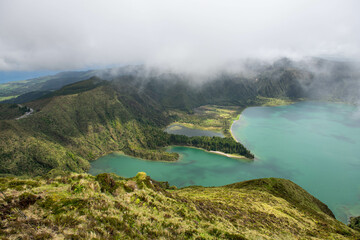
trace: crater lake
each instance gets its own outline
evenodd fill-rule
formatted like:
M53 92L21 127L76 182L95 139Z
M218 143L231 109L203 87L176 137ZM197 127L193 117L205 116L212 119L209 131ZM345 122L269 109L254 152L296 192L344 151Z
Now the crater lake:
M355 216L360 215L360 110L356 107L348 104L321 102L301 102L290 105L273 107L251 107L244 110L241 115L240 119L234 122L231 128L233 136L247 147L257 158L253 161L234 159L193 148L183 147L168 147L168 151L180 153L180 159L176 162L159 162L143 160L115 153L104 156L91 163L90 174L96 174L106 172L112 172L125 177L134 177L137 172L144 171L154 179L160 181L167 181L172 185L183 187L191 185L218 186L251 179L273 177L290 179L329 206L339 220L347 222L349 216Z

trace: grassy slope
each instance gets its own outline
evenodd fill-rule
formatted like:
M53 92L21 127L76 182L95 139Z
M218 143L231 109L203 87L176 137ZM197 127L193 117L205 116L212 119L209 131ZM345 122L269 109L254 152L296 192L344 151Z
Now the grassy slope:
M193 187L170 191L167 184L153 181L142 172L135 177L130 179L124 179L115 175L101 174L96 177L85 174L70 174L57 177L49 177L33 179L0 178L0 189L5 192L6 198L0 200L0 238L5 239L13 239L20 237L28 240L30 235L37 239L175 239L358 239L360 234L333 218L330 210L321 202L290 181L281 179L260 179L215 188ZM27 215L26 220L21 214Z

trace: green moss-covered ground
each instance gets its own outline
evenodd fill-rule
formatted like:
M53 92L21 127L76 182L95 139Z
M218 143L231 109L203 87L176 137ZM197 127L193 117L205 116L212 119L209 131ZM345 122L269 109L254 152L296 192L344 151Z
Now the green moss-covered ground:
M32 179L8 177L0 177L0 190L5 194L0 199L0 239L56 239L356 239L360 238L360 233L348 227L334 218L330 210L321 202L290 181L281 179L261 179L214 188L195 186L177 190L164 182L156 182L143 173L128 179L106 173L95 176L84 174L63 174L57 177L49 175Z

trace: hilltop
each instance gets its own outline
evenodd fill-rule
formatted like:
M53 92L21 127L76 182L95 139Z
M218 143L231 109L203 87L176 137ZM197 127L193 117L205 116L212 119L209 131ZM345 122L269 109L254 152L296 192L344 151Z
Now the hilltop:
M218 187L206 187L194 186L176 190L165 182L158 182L142 173L133 178L126 179L112 174L101 174L95 177L87 174L65 174L61 176L47 176L34 179L18 178L0 178L0 187L7 198L0 200L0 215L1 219L0 236L4 239L14 239L18 237L25 239L31 236L36 239L196 239L354 239L360 238L360 233L337 221L326 205L289 180L271 178L254 180Z

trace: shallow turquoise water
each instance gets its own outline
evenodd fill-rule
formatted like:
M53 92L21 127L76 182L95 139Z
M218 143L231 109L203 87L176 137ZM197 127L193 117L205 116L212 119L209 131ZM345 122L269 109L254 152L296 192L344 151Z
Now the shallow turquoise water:
M234 122L232 129L234 136L248 147L258 158L254 161L248 161L233 159L192 148L182 147L173 147L168 149L182 154L180 161L172 163L147 161L117 154L110 154L92 162L91 174L97 174L103 172L113 172L125 177L131 177L140 171L146 171L153 179L161 181L167 181L171 184L180 187L191 185L217 186L250 179L268 177L278 177L290 179L327 204L339 219L346 222L349 215L360 215L360 120L355 107L343 104L304 102L287 106L273 107L256 107L248 108L243 112L239 121Z

